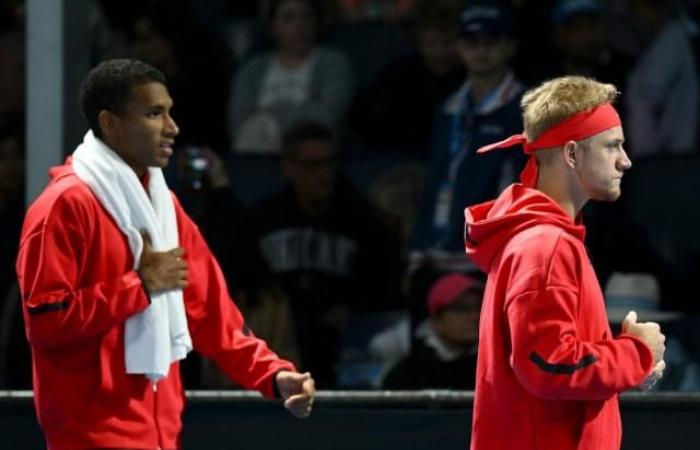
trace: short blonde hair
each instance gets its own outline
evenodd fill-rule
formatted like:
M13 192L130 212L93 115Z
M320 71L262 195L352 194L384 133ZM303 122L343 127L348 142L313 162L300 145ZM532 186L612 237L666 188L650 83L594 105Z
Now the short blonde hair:
M521 101L524 130L529 141L533 141L545 131L570 116L605 103L614 101L619 94L617 88L611 84L601 83L589 78L578 76L564 76L547 81L526 92Z

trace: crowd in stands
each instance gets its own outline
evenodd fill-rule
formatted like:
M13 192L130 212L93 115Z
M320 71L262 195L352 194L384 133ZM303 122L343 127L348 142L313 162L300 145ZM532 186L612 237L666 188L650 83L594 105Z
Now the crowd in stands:
M464 207L493 198L517 178L526 160L517 150L476 156L476 148L521 132L520 99L525 89L555 76L576 74L615 84L622 93L618 104L633 165L618 203L590 205L585 211L588 250L601 283L613 301L639 302L650 318L661 317L675 348L667 381L657 389L700 390L700 299L694 282L700 274L700 151L700 0L623 0L411 0L119 1L90 1L91 64L112 57L134 57L152 64L166 75L174 102L173 115L181 131L166 177L205 236L251 329L280 354L314 374L318 388L473 389L479 306L484 280L464 253ZM0 388L30 388L30 352L25 340L14 266L24 209L24 121L25 47L23 1L1 0L0 5L0 257ZM229 387L212 364L193 354L182 367L190 389Z

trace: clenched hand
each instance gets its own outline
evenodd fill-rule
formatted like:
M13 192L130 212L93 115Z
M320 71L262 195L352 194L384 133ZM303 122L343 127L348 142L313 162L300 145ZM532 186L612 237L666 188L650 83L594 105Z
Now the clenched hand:
M304 418L310 415L314 400L315 392L315 383L309 372L301 374L295 372L287 371L280 371L276 376L275 380L280 394L284 400L284 407L289 410L295 416L299 418Z

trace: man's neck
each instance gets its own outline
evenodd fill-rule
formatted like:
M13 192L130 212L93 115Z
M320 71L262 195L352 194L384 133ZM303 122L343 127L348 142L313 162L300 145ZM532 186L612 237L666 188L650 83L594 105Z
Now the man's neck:
M505 69L501 71L482 75L473 74L469 77L470 95L473 104L478 105L486 97L500 86L509 70Z
M544 169L539 171L536 188L545 194L558 204L573 221L585 205L588 199L577 192L572 183L568 182L567 178L560 174L552 174L551 171Z

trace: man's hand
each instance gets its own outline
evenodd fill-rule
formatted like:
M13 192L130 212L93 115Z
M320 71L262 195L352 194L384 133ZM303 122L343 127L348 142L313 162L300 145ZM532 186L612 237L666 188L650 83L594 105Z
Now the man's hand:
M277 384L278 390L284 401L284 407L289 410L295 417L304 418L310 415L314 400L315 392L315 383L309 372L301 374L295 372L287 371L281 371L277 373L275 380Z
M143 240L143 250L140 261L140 265L137 271L147 292L150 294L173 289L184 289L187 285L187 263L181 258L184 253L183 249L179 247L165 252L154 252L149 234L142 230L141 233Z
M637 313L631 310L626 317L622 324L622 332L634 335L640 338L648 344L652 351L654 359L654 363L657 364L663 360L665 349L665 336L661 333L659 324L654 322L637 323Z

